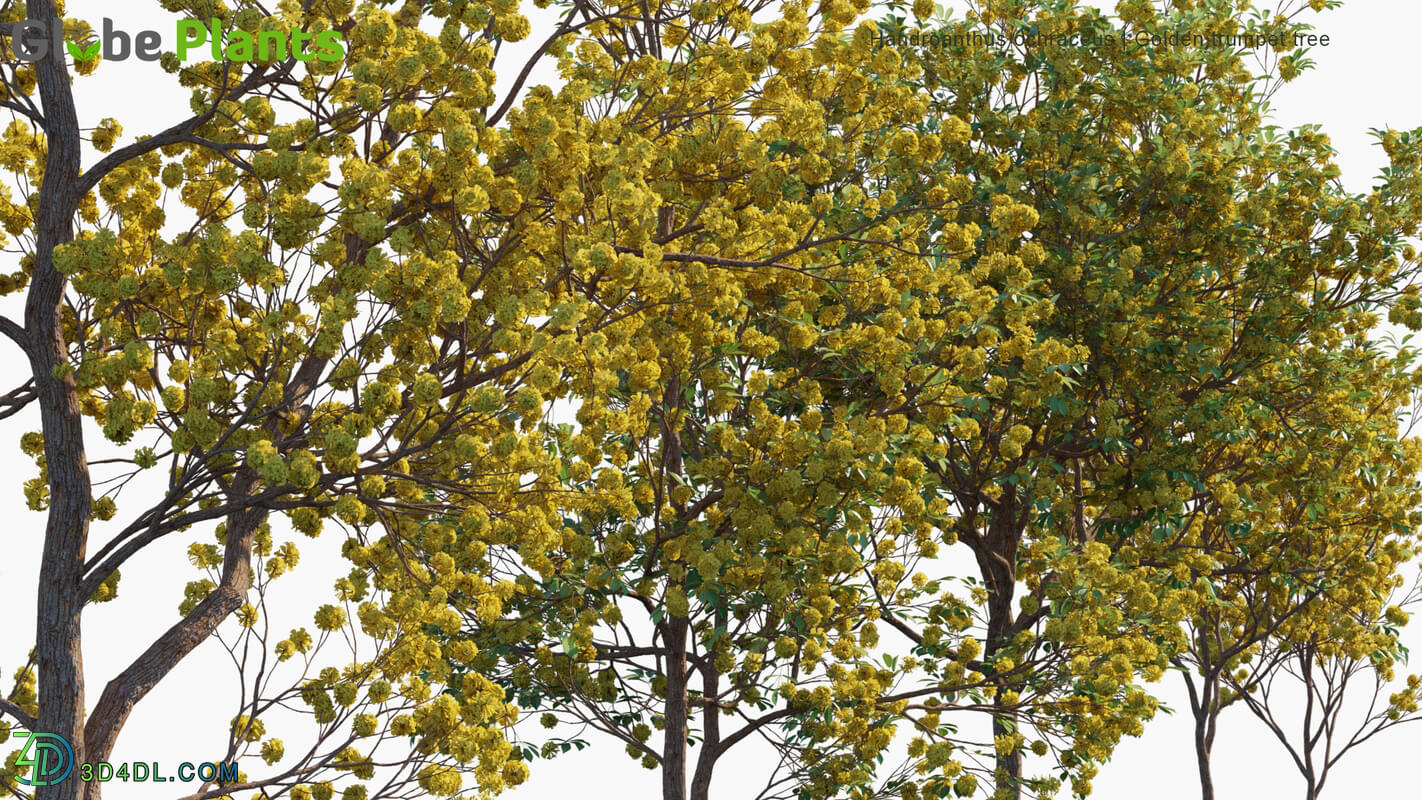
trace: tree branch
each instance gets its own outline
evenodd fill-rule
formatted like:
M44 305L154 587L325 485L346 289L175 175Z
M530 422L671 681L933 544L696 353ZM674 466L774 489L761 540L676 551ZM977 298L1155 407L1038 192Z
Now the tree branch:
M267 513L263 508L247 507L229 515L222 576L219 585L190 612L155 641L120 674L108 683L84 729L85 754L96 760L104 760L111 751L121 729L133 707L189 653L210 636L225 619L242 605L252 581L251 555L256 532ZM256 493L257 477L250 468L245 468L235 483L234 494L244 498Z
M38 729L38 720L16 704L7 699L0 697L0 713L8 714L15 719L25 728L32 731Z
M27 352L29 345L29 338L26 331L22 326L5 316L0 316L0 332L12 340Z

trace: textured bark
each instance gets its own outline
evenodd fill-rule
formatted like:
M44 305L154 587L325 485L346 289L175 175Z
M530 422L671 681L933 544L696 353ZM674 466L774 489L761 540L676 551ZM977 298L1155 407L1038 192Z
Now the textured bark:
M1198 688L1188 672L1184 673L1191 710L1195 721L1193 738L1201 796L1202 800L1214 800L1215 792L1213 784L1211 760L1216 721L1218 712L1219 680L1218 671L1205 665L1205 673Z
M688 699L687 644L689 623L686 618L670 617L666 623L666 656L667 694L664 708L665 734L661 768L663 781L663 800L687 800L687 739L689 718ZM681 475L682 465L679 432L667 426L664 413L662 420L662 428L665 439L662 450L663 468L666 474ZM658 212L658 230L660 235L669 237L673 224L673 208L664 205ZM668 409L678 407L680 399L679 384L673 383L663 400Z
M24 318L25 345L39 403L49 481L49 507L45 530L37 603L36 657L38 673L38 730L62 735L71 742L77 764L87 760L82 737L85 704L80 621L85 598L80 593L91 509L91 486L75 384L70 374L55 378L58 366L68 364L67 349L60 320L65 279L53 266L53 249L73 239L73 219L79 196L77 185L81 155L78 123L64 59L52 56L34 63L47 140L45 172L38 194L34 272L26 298ZM75 800L83 783L72 779L40 787L36 793L37 800ZM53 0L31 0L29 16L59 25Z
M231 516L222 585L190 614L167 632L107 687L87 725L80 617L87 599L83 586L92 492L76 386L67 370L56 369L70 362L60 317L66 280L53 266L54 249L74 239L73 220L81 196L114 165L105 163L81 178L80 130L66 64L62 54L52 53L34 63L47 147L44 177L38 192L34 272L26 298L23 331L6 332L23 345L32 371L34 391L39 404L49 482L49 503L38 588L36 646L39 709L34 728L66 737L73 749L76 764L107 759L124 722L135 703L240 605L251 580L249 559L253 535L266 511L246 509ZM102 787L72 779L37 788L36 800L98 800ZM31 0L28 14L58 30L60 25L53 0ZM180 140L187 128L180 126L162 135L165 139ZM238 478L238 495L250 490L256 480ZM152 141L139 145L150 150L163 142ZM132 155L118 152L109 159Z
M1022 797L1021 786L1022 766L1020 752L995 755L996 797L1009 797L1017 800ZM992 722L992 731L994 738L1016 732L1017 714L1012 710L995 711Z
M664 742L661 768L663 781L662 800L686 800L687 744L687 732L688 718L686 654L688 623L686 619L673 617L667 621L667 657L666 661L667 691L664 709Z
M1211 767L1211 738L1204 720L1197 717L1194 734L1194 741L1197 759L1197 764L1202 800L1214 800L1215 795Z
M219 586L178 623L174 624L121 673L107 684L86 727L85 746L91 760L103 760L108 757L127 718L136 704L185 657L209 637L224 620L241 606L251 583L251 558L254 536L268 512L260 508L245 508L229 515L222 575ZM254 493L257 487L257 476L249 469L244 469L236 482L233 500Z
M973 550L988 593L988 619L984 661L991 662L992 656L1008 642L1015 633L1013 609L1016 557L1021 529L1016 499L1016 487L1005 490L998 500L998 506L984 536L966 540ZM995 755L996 788L998 797L1021 798L1021 754L1015 753ZM1012 686L1000 680L997 685L999 709L993 712L992 731L995 737L1016 731L1017 714L1014 710L999 707L1002 691Z
M714 666L714 656L708 655L701 668L702 682L704 734L691 784L689 800L709 800L709 793L715 764L722 751L720 720L720 709L716 702L720 689L720 674ZM727 614L722 611L717 614L716 622L719 627L727 624Z

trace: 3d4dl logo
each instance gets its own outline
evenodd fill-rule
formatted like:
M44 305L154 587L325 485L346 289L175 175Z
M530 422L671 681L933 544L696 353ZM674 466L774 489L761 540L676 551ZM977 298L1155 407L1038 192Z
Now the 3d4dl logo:
M74 766L74 755L71 745L64 737L51 733L18 731L14 734L18 737L28 737L16 761L16 766L28 766L32 768L29 777L15 777L19 782L36 787L58 783L68 777Z
M175 33L177 58L181 61L188 60L190 51L205 47L214 60L244 61L294 58L305 63L314 60L333 63L345 56L341 32L329 30L314 33L297 30L288 35L277 31L228 31L225 43L219 19L211 19L205 24L197 20L177 20ZM143 30L132 36L124 31L115 29L111 19L103 18L102 35L89 43L64 42L59 25L52 29L43 20L25 19L10 26L11 49L15 58L25 62L33 62L64 49L78 61L89 61L101 53L105 61L124 61L132 55L143 61L159 61L163 44L161 35L157 31Z

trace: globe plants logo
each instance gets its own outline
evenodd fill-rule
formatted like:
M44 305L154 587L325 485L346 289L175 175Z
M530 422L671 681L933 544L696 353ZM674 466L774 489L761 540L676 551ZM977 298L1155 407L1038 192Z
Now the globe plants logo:
M196 51L213 59L237 62L283 60L336 62L345 56L342 34L334 30L311 32L301 30L285 31L261 30L253 32L237 29L227 31L225 37L220 20L213 18L205 22L193 19L177 20L174 34L175 52L179 61L188 61ZM162 57L163 37L157 31L143 30L133 34L116 28L110 18L103 18L101 33L83 42L64 41L61 26L34 19L26 19L9 25L10 49L15 59L24 62L36 62L54 53L67 53L79 62L87 62L100 55L107 61L123 61L133 57L143 61L157 61Z
M32 767L29 777L17 777L16 780L27 785L39 787L57 783L68 777L74 766L74 756L71 744L63 737L53 733L17 731L15 736L28 738L19 754L16 765Z

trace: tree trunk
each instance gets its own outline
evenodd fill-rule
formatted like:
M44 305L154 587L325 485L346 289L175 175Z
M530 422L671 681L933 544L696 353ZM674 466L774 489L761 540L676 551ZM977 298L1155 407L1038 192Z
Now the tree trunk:
M223 570L219 585L188 614L172 626L116 677L105 686L86 729L86 750L93 762L107 759L127 718L136 704L184 658L212 635L221 623L243 604L251 584L251 556L255 534L269 514L264 508L247 507L228 515ZM244 467L235 479L231 499L241 501L257 491L258 477L254 470Z
M1218 674L1206 664L1202 664L1201 684L1198 690L1188 671L1183 673L1194 722L1193 742L1195 751L1201 796L1202 800L1214 800L1215 795L1212 776L1211 755L1215 729L1213 722L1218 711L1215 700L1218 696ZM1177 661L1177 666L1183 665Z
M688 719L686 653L688 619L680 617L670 617L667 622L667 657L666 661L667 691L664 709L664 743L661 769L663 781L663 800L686 800L687 742Z
M667 691L664 714L665 734L662 765L663 800L686 800L687 785L688 683L687 658L688 618L668 617L666 628L667 657L666 661ZM666 424L666 413L680 405L680 383L673 380L663 398L665 406L661 421L664 440L662 469L666 475L682 475L682 463L679 431ZM663 205L658 212L658 232L662 239L670 239L675 211L670 205ZM698 763L698 776L702 767ZM709 786L709 773L705 779Z
M689 800L709 800L709 793L715 760L719 753L714 752L715 748L710 735L710 729L719 727L718 712L716 708L708 706L704 711L708 734L706 739L702 744L697 761L697 765L692 780Z
M715 700L719 696L720 674L714 665L714 654L708 652L700 670L702 674L702 692L704 704L702 709L704 736L698 755L696 768L691 783L690 800L709 800L709 791L715 763L721 752L721 733L719 725L720 709ZM727 624L727 613L723 610L716 613L716 625L723 627Z
M1021 783L1022 769L1020 752L1016 751L1006 754L996 753L995 758L995 777L996 791L994 798L1010 797L1014 800L1021 798ZM1017 715L1013 710L994 712L992 727L994 738L1016 732Z
M1015 593L1015 569L1020 530L1015 487L1009 487L999 497L998 504L985 536L967 541L974 551L988 595L988 618L984 660L990 662L995 653L1007 646L1015 632L1012 606ZM1020 752L995 755L995 779L996 797L1020 800L1022 769ZM995 705L999 708L993 712L992 729L994 737L1017 732L1017 711L1001 706L1002 691L1012 687L1007 681L998 681Z
M65 278L53 267L54 248L72 240L81 152L78 123L64 59L57 53L35 63L37 85L46 125L47 148L44 177L38 193L34 271L24 309L25 343L40 411L50 492L38 589L36 644L39 731L65 736L71 745L76 765L85 761L83 734L85 706L80 618L85 601L79 590L83 574L92 497L79 406L72 376L56 368L68 366L67 346L60 321ZM36 788L37 800L76 800L83 784L73 775L65 780ZM28 15L53 27L60 24L53 0L31 0Z
M1215 794L1212 777L1211 760L1212 739L1207 728L1207 716L1197 714L1194 737L1197 765L1202 800L1214 800Z

